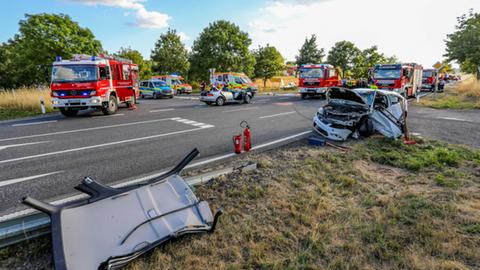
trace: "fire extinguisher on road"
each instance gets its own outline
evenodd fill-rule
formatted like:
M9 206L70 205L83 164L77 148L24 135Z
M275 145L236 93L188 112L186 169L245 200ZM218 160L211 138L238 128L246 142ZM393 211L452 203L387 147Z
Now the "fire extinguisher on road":
M242 121L240 125L243 128L245 128L243 134L243 148L245 152L249 152L251 149L251 135L250 128L247 121Z
M241 134L233 136L234 150L236 154L241 154Z

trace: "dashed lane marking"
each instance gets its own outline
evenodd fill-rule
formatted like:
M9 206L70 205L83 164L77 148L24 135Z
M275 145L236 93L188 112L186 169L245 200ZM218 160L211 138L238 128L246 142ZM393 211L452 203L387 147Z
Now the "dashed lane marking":
M10 125L13 127L18 127L25 126L36 125L45 124L54 123L58 121L59 120L52 120L48 121L42 121L34 122L22 123Z
M168 109L163 109L151 110L148 112L152 113L161 112L172 111L176 109L170 108Z
M437 117L437 119L450 120L454 121L469 122L468 120L458 118L450 117Z
M177 118L173 118L171 119L180 123L191 125L195 127L204 128L211 128L215 126L213 125L207 124L200 122L199 122L192 120L182 118L178 117Z
M39 142L33 142L29 143L17 144L8 145L0 146L0 150L3 150L8 148L19 147L31 145L41 144L43 143L47 143L51 141L41 141Z
M263 119L275 117L280 116L292 114L294 114L297 112L293 111L291 112L287 112L271 115L270 115L259 117L259 119Z
M249 108L236 109L223 111L223 113L233 112L246 111L251 110L258 109L258 107L247 107Z
M3 181L0 181L0 187L1 187L18 183L31 180L48 176L60 173L64 171L57 171L55 172L54 172L43 174L26 177L21 178L11 179Z

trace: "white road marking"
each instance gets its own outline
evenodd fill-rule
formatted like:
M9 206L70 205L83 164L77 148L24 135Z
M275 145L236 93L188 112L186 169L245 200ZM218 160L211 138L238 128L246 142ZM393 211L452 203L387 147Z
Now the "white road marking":
M185 119L177 117L178 118L172 118L172 120L174 120L180 123L191 125L196 127L205 128L211 128L215 126L213 125L207 124L199 122L193 120Z
M43 174L26 177L13 179L2 181L0 183L0 187L6 186L9 185L35 179L44 177L56 174L63 172L64 171L57 171L55 172L54 172Z
M154 174L131 180L114 185L111 187L117 188L131 185L143 182L165 174L169 170L165 170ZM207 164L217 161L236 156L235 152L219 156L218 156L187 165L185 168L191 168L196 167ZM296 134L292 135L267 143L253 147L252 150L258 150L265 147L278 143L286 141L297 137L305 135L313 131L306 131ZM0 217L0 223L14 218L31 214L38 211L31 209L24 209L26 210L19 211L9 214ZM76 195L51 202L54 206L89 197L85 194L80 194Z
M32 145L44 143L47 143L51 141L41 141L39 142L35 142L19 144L8 145L0 146L0 150L3 150L8 148L17 147Z
M173 132L160 134L149 136L131 139L118 141L107 143L94 145L83 147L68 149L52 152L22 157L5 160L0 160L0 164L8 163L18 161L43 157L80 151L98 148L115 145L127 143L135 142L157 138L185 133L201 130L212 127L213 126L201 126L203 127L198 127L191 129Z
M175 97L175 99L179 99L192 100L199 100L199 97L177 97L179 96Z
M114 115L109 115L95 116L91 117L92 119L99 118L114 117L119 116L123 116L126 114L112 114Z
M286 112L272 115L271 115L259 117L259 119L271 118L274 117L286 115L291 114L297 113L294 111L290 112Z
M54 123L58 121L59 120L52 120L48 121L44 121L34 122L22 123L10 125L13 127L19 127L23 126L38 125L43 124Z
M284 98L279 98L279 100L286 100L291 98L288 97L282 97Z
M151 113L161 112L172 111L176 109L171 108L169 109L161 109L148 111Z
M451 120L455 121L468 122L469 122L468 120L456 118L450 117L437 117L437 119Z
M246 111L251 110L258 109L258 107L247 107L249 108L236 109L224 111L221 113L235 112L242 111Z
M421 136L422 134L421 133L411 132L410 135L415 136Z
M65 134L80 132L96 130L112 128L118 127L122 127L134 125L146 124L160 122L162 121L175 120L175 118L166 118L162 119L158 119L145 121L134 122L121 124L105 126L96 127L81 129L72 130L47 133L32 135L17 137L12 138L0 139L0 142L5 141L17 140L31 138L41 137L54 135Z

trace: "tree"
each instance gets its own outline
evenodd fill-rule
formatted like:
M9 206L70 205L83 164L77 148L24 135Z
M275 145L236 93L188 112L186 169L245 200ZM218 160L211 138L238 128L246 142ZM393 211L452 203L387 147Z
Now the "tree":
M447 35L446 46L447 53L445 55L449 61L457 61L460 65L463 71L471 73L477 74L477 78L480 78L480 14L474 13L471 9L468 15L465 14L458 18L457 17L458 24L454 33Z
M306 38L304 43L299 51L299 55L297 56L296 57L296 64L299 66L305 64L318 64L323 62L323 58L325 55L324 50L323 48L319 49L318 50L317 42L316 44L317 39L316 35L311 35L310 39Z
M51 65L57 55L66 58L71 58L73 54L84 54L95 55L102 51L102 47L100 42L96 40L92 32L87 28L82 28L67 15L61 14L48 14L44 13L36 15L26 15L26 19L20 21L19 33L2 46L2 57L9 56L8 66L0 68L0 71L6 69L10 70L10 74L0 73L1 82L0 87L9 88L39 84L46 84L49 80L49 73ZM6 83L2 80L6 75L11 76L11 81ZM8 52L5 55L5 47Z
M156 42L155 47L152 51L151 56L153 67L152 66L153 71L161 75L174 73L178 73L185 76L189 69L190 65L188 57L188 52L184 45L181 41L180 37L174 29L168 29L166 33L160 35L160 39Z
M251 40L246 32L241 31L238 26L230 22L224 20L220 20L210 24L200 33L199 37L195 40L190 57L191 67L190 73L193 78L207 80L210 68L214 68L218 71L226 71L245 72L249 77L253 75L255 60L255 56L248 50L251 44Z
M358 79L361 78L366 78L368 75L368 69L372 68L377 64L384 64L388 61L384 54L379 52L377 46L373 46L360 52L353 61L353 65L352 72L354 77Z
M328 63L336 67L342 68L341 69L343 77L347 73L352 73L355 64L355 60L359 61L358 60L362 52L352 42L346 41L340 41L333 46L329 52L328 57Z
M264 87L266 87L266 81L279 73L279 72L283 70L284 66L284 60L282 56L275 47L271 46L270 47L268 43L266 47L259 47L259 49L254 52L256 62L254 67L255 77L262 78L264 83Z
M142 55L139 51L131 49L132 48L121 48L115 55L122 58L128 59L139 66L139 75L141 79L146 79L152 76L152 66L151 61L145 60L144 59Z

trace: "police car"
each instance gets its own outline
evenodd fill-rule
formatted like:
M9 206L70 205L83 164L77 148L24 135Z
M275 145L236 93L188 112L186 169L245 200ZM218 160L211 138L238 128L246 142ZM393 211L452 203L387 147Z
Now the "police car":
M173 98L174 94L175 94L173 89L172 89L170 85L163 81L158 79L152 79L148 80L142 81L140 83L140 97L143 98L151 97L151 98L155 99L167 97L169 98Z

